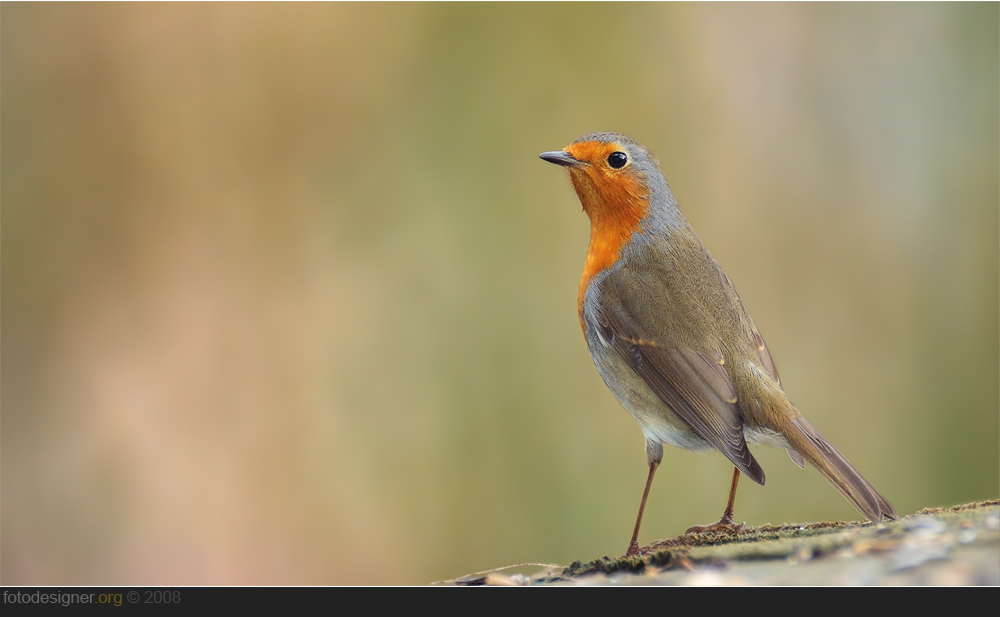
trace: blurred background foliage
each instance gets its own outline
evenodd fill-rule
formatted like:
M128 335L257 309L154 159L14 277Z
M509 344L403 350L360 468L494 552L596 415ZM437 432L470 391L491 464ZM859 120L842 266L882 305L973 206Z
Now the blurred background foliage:
M536 157L593 130L621 130L656 152L690 221L733 280L770 347L794 403L902 512L998 497L1000 458L998 415L998 207L1000 80L997 4L87 4L2 5L2 572L4 584L424 583L520 561L565 562L624 552L646 474L641 432L604 387L585 349L574 306L590 226L562 171ZM667 449L647 507L642 543L719 519L732 469L723 457ZM752 525L858 517L815 470L799 471L780 450L762 450L768 486L743 483L736 516Z

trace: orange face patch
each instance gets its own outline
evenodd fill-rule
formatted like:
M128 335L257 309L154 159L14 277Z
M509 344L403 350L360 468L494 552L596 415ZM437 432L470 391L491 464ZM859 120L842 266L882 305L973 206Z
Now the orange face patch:
M620 169L613 169L606 160L613 152L628 152L621 144L590 141L573 143L563 150L586 164L569 168L571 181L591 222L591 236L578 295L578 309L582 323L583 300L587 286L593 276L615 264L623 247L640 227L640 222L649 214L649 191L643 178L635 171L630 162Z

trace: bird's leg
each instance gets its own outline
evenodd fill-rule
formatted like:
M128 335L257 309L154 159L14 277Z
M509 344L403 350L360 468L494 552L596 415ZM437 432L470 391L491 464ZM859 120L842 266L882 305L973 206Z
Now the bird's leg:
M644 510L654 474L661 460L649 460L649 472L637 517L633 534L625 556L630 556L637 555L639 551L637 539Z
M736 525L733 519L733 514L735 498L740 473L739 469L734 467L734 471L728 503L724 513L720 521L716 523L706 526L695 526L688 529L685 533L690 534L708 532L727 531L731 533L738 533L742 532L744 528L744 524Z
M738 468L734 467L734 470L728 502L722 518L720 522L727 522L732 525L733 521L732 517L734 510L734 505L740 472Z

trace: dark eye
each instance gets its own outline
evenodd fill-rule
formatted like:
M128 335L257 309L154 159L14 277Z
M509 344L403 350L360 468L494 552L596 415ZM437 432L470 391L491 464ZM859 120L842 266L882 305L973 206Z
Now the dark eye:
M615 169L619 169L623 167L628 161L627 155L623 152L618 151L613 153L608 156L607 161L610 166Z

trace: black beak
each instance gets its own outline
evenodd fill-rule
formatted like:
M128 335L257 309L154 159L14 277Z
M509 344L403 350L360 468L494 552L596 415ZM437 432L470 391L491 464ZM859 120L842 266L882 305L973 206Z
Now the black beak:
M563 151L552 151L540 153L539 157L545 161L566 167L574 167L585 164L584 162L577 159L568 153Z

